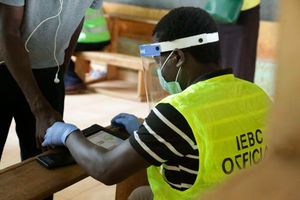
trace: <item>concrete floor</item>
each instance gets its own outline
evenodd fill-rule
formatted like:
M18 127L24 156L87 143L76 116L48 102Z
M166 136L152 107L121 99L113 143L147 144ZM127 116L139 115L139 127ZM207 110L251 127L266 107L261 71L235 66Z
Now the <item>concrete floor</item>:
M85 128L95 123L105 126L110 124L110 119L121 112L133 113L139 117L145 117L148 112L148 104L110 97L95 93L88 94L74 95L66 96L65 107L65 121L67 122L76 124L81 129ZM112 200L115 196L115 186L107 186L89 177L53 195L55 200L93 200L99 199L104 200ZM20 161L19 154L18 140L14 131L15 125L12 124L6 144L0 165L0 169L16 163Z

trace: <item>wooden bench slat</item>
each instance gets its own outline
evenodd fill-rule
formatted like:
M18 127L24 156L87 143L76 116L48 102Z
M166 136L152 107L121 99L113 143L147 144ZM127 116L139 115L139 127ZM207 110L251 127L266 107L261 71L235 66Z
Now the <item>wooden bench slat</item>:
M116 53L100 52L83 52L79 53L76 53L75 56L79 59L88 60L98 62L104 62L108 64L113 65L124 68L129 69L140 71L143 70L142 62L141 58L134 56L127 55L123 54Z
M81 180L87 176L83 170L77 165L72 165L60 168L49 170L42 166L33 158L30 159L12 166L6 169L0 170L0 198L7 200L14 200L37 199L42 199L47 197L52 194L73 184Z

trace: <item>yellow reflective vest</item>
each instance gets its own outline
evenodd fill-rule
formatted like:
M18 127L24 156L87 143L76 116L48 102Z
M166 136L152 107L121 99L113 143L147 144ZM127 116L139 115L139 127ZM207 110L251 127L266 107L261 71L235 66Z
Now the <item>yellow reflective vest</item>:
M241 9L243 11L248 10L255 7L256 6L260 4L260 0L244 0L244 2Z
M107 27L106 20L101 10L95 10L90 8L86 11L84 23L78 41L80 43L96 43L105 42L110 40L110 35Z
M257 163L264 157L266 150L266 140L265 136L266 116L269 109L270 100L264 91L254 84L234 77L232 74L227 74L196 83L190 86L181 93L169 96L161 101L163 103L169 103L185 117L194 134L199 152L199 168L196 180L192 187L184 191L180 191L172 188L164 179L159 167L150 166L147 170L149 183L154 194L154 200L188 200L199 199L204 191L208 190L232 174Z

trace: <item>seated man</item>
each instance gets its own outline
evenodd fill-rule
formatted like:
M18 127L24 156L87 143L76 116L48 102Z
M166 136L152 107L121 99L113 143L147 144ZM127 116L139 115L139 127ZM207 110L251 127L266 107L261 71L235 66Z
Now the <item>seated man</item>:
M105 153L87 140L76 126L61 122L56 122L47 131L43 145L66 145L77 162L89 175L106 184L116 184L140 170L148 168L148 178L152 193L147 193L149 199L197 199L203 192L221 182L230 175L239 170L259 162L265 154L266 143L264 131L266 122L265 121L270 102L269 98L264 91L254 84L234 77L230 69L222 70L219 64L220 56L217 28L216 24L207 13L199 8L187 7L174 9L161 19L154 29L153 36L155 44L141 46L141 55L152 57L156 60L159 67L157 73L162 87L172 94L158 103L151 111L141 126L135 117L127 114L121 114L113 119L113 123L122 123L131 134L130 138L114 149ZM132 195L131 199L138 199Z

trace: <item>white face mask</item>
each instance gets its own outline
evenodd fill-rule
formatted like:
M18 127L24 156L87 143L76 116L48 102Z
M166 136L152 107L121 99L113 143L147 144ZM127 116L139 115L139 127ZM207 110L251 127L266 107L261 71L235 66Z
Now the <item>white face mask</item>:
M168 92L170 94L174 94L182 92L181 86L180 85L178 81L177 81L179 73L180 73L181 69L181 66L179 69L177 73L175 81L173 81L167 82L164 78L162 74L162 71L168 61L173 53L175 52L173 51L172 51L163 64L161 68L158 67L157 72L159 79L160 84L164 90Z

